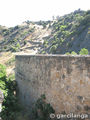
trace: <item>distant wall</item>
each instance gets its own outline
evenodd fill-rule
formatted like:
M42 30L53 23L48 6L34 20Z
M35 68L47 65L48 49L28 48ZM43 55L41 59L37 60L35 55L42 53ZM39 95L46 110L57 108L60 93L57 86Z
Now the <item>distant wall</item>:
M82 112L86 112L90 113L90 56L75 56L57 55L16 55L16 80L18 84L19 95L18 95L20 100L23 104L25 106L32 106L35 101L39 98L41 94L45 94L47 99L47 103L48 101L58 113L65 111L66 113L75 112L73 113Z

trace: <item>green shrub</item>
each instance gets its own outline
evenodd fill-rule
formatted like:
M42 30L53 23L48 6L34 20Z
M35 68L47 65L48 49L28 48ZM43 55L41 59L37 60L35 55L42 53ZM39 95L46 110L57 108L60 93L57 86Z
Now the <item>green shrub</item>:
M48 46L48 41L44 41L44 42L43 44L46 49Z
M43 29L46 28L46 24L44 22L43 25Z
M89 53L87 49L86 48L82 48L79 53L81 55L88 55Z
M21 33L21 37L23 37L27 35L28 33L28 31L24 31Z
M5 94L5 90L3 89L5 89L5 85L6 75L6 70L5 66L4 66L0 64L0 88Z
M27 43L26 39L25 41L24 39L24 45L28 44Z
M6 70L4 66L0 64L0 89L3 91L4 95L4 100L2 106L3 106L2 109L2 113L1 111L0 115L3 120L16 120L16 117L18 113L20 110L19 103L18 105L18 100L16 96L16 82L11 79L11 77L9 78L6 77Z
M71 55L77 55L77 54L74 50L73 52L72 50Z
M76 55L78 54L74 51L65 53L67 55Z
M89 26L90 24L90 14L88 14L85 16L84 17L80 22L80 26L81 25Z
M55 53L56 53L56 50L58 45L56 45L58 44L54 45L50 48L50 52Z
M61 37L60 40L59 44L60 44L61 46L64 41L63 37L62 39Z
M19 51L20 47L20 44L18 42L16 46L11 46L11 50L12 52L16 52Z
M13 46L12 45L11 50L12 52L16 52L17 50L17 48Z
M47 52L43 51L40 53L44 54Z
M70 53L68 52L64 53L67 55L70 55Z
M79 53L79 55L88 55L89 53L87 49L86 48L82 48ZM76 55L78 54L74 51L65 53L67 55Z
M16 46L18 48L20 48L20 44L18 42Z
M52 120L50 118L50 114L53 113L55 113L54 109L52 107L49 103L46 102L46 98L45 95L41 95L41 97L36 101L35 106L32 111L33 119L34 120Z
M60 25L60 30L62 31L66 29L64 28L68 28L67 27L66 25L62 25L61 27Z
M73 30L72 32L68 31L62 31L62 33L66 38L70 36L72 33L73 35Z
M7 46L4 46L4 49L7 49Z
M0 65L0 81L2 77L6 76L6 67L1 64Z

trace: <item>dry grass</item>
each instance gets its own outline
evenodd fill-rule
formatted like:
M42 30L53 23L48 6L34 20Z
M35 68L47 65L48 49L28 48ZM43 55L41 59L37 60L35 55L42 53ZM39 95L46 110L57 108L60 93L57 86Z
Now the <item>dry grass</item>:
M0 64L2 64L6 66L6 68L7 76L14 73L15 63L14 56L15 55L10 52L3 52L1 53L0 54Z

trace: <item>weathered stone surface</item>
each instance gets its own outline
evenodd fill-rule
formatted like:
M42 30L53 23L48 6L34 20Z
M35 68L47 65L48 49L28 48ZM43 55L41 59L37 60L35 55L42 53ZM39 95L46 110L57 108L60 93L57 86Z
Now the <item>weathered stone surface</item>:
M79 113L86 112L90 113L90 56L75 56L57 55L16 55L16 80L18 84L19 95L18 95L21 102L26 106L32 106L35 101L39 98L41 94L45 94L48 102L52 105L57 113L64 111L67 113L73 112L75 113Z
M2 109L2 104L4 97L2 91L0 89L0 113ZM0 119L1 119L1 118L0 117Z

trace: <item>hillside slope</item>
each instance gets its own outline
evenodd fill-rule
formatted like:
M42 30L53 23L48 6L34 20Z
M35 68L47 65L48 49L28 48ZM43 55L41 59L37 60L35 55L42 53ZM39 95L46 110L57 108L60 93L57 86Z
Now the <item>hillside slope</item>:
M50 54L64 54L67 52L69 52L74 51L78 53L82 48L86 48L90 52L90 10L86 11L77 10L69 14L65 15L61 17L57 16L57 17L55 20L51 21L41 21L35 22L27 21L20 25L14 27L8 28L1 26L0 27L0 52L4 52L8 51L15 52L20 52L20 51L24 52L28 52L32 54L40 53L45 54L45 53Z
M82 48L86 48L90 53L90 11L85 12L83 11L76 11L73 13L69 14L62 17L60 17L53 23L52 40L51 38L44 41L44 42L45 49L42 50L46 52L44 53L46 53L63 54L67 52L69 52L74 51L78 53Z

